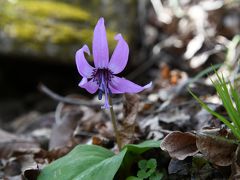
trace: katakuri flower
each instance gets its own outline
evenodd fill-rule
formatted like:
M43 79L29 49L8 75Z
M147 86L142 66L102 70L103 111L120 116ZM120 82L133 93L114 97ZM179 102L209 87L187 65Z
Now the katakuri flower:
M109 52L106 31L103 18L100 18L95 26L92 44L93 58L95 67L93 67L89 64L85 58L84 53L90 54L89 47L85 45L77 51L75 56L77 67L79 74L83 77L79 84L80 87L86 89L89 93L94 94L98 89L98 98L101 99L103 94L105 95L105 103L103 108L109 109L110 107L108 99L108 96L113 94L130 93L137 93L147 88L151 87L151 82L143 87L136 84L126 79L115 76L117 74L123 71L128 61L129 49L127 42L123 38L121 34L117 34L114 39L118 41L110 60L109 62Z

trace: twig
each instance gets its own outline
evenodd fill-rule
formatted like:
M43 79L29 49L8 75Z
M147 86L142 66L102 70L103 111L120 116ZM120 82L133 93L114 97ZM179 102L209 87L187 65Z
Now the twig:
M64 97L57 94L44 85L42 84L41 83L38 87L39 90L50 97L54 100L65 103L70 104L86 106L95 108L100 109L100 104L98 103L94 103L90 101L81 100L75 99L77 98Z
M60 102L59 102L56 108L55 115L55 120L56 124L61 124L62 122L62 117L61 117L63 106L64 108L64 103Z
M143 73L149 69L154 65L155 65L156 62L159 61L159 56L155 55L157 56L152 55L148 61L144 62L141 66L137 67L134 71L127 75L127 78L131 79L135 79L136 78Z

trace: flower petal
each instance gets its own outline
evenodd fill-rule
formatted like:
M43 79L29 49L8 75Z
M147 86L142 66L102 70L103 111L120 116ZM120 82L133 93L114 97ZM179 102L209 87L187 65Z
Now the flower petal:
M110 61L108 67L113 73L113 74L117 74L121 72L125 67L128 61L129 49L127 42L124 40L121 34L117 34L114 39L118 41L118 43L113 53Z
M121 94L125 92L120 91L117 89L110 83L109 86L111 93L112 94Z
M87 45L84 45L82 48L77 51L75 55L75 59L78 71L81 76L84 77L90 78L92 74L94 68L90 65L88 63L86 59L85 60L84 52L86 52L89 56L90 54L90 53L89 49Z
M114 76L111 80L110 84L109 82L109 87L112 93L118 94L123 93L137 93L143 90L151 87L152 83L151 81L149 84L148 84L144 86L143 87L136 84L124 78L120 78L116 76Z
M92 78L90 81L85 81L87 80L83 78L81 82L80 81L79 86L87 90L89 93L93 94L98 90L99 86L95 80L94 82Z
M98 21L96 26L95 26L93 38L92 48L93 52L94 62L96 68L107 68L108 66L109 56L109 52L107 39L105 26L104 23L104 19L102 18L101 17Z
M79 86L81 86L87 83L88 81L89 80L85 77L83 77L79 84Z

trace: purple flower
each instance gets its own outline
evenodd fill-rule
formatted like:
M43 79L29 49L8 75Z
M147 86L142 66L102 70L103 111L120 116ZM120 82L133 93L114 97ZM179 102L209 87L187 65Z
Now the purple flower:
M85 58L84 53L91 54L87 45L85 45L80 49L76 53L76 61L77 67L79 74L83 77L79 85L81 87L85 89L92 94L98 90L98 95L99 99L102 99L102 94L105 94L105 103L103 108L109 108L108 96L112 94L131 93L137 93L147 88L151 87L151 82L143 87L136 84L126 79L115 76L117 74L123 71L128 61L129 49L127 42L123 38L121 34L116 34L115 38L118 42L109 62L109 52L106 31L103 18L100 18L95 26L92 45L93 54L94 62L95 67L90 66Z

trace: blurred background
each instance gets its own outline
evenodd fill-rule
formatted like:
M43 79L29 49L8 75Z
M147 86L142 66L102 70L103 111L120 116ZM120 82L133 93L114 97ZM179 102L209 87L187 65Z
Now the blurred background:
M42 112L47 112L52 110L57 106L54 102L38 91L37 87L39 83L43 83L54 91L64 95L74 92L80 94L89 95L83 90L77 87L81 78L77 72L75 65L75 52L85 44L91 48L91 44L94 27L97 21L101 16L105 17L105 21L107 28L107 33L109 40L109 45L112 51L116 44L114 38L115 34L121 32L130 44L132 54L136 48L134 45L138 36L137 28L138 22L136 21L137 13L137 1L125 1L117 2L101 0L86 1L84 0L59 0L55 1L47 0L1 0L0 3L0 65L0 123L12 121L18 116L32 110Z
M190 77L195 75L212 64L226 63L226 52L229 52L229 46L233 47L231 52L235 53L233 58L228 59L229 72L237 66L237 58L240 52L238 47L240 28L240 4L238 0L148 0L125 0L119 1L101 0L0 0L0 102L0 124L3 128L10 129L6 122L10 122L21 115L31 112L45 113L54 110L57 103L52 100L38 90L38 84L42 83L54 91L62 95L66 95L74 93L84 97L90 95L77 86L81 78L77 72L75 65L74 53L86 43L91 48L93 29L99 17L104 17L108 33L109 45L112 51L116 44L113 38L115 34L121 33L128 42L130 47L130 56L128 66L123 75L139 84L143 84L151 80L156 80L161 71L168 72L168 69L177 69L183 71Z

